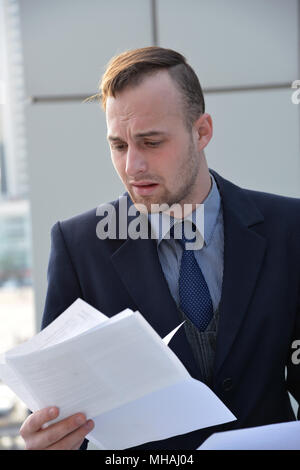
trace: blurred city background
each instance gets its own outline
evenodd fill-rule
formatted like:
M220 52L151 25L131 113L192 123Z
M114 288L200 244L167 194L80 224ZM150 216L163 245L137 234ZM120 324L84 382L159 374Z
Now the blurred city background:
M4 16L4 4L0 1L0 74L1 86L0 113L0 320L1 324L0 335L0 354L31 337L35 332L33 279L32 274L32 256L29 190L24 117L24 84L22 47L17 1L6 5L6 22ZM25 406L6 385L0 382L0 449L23 449L23 439L18 435L21 421L25 419L28 412Z
M103 202L117 198L124 190L111 165L106 139L105 118L98 104L84 104L83 99L97 92L97 84L110 57L127 49L155 45L172 48L184 54L197 73L205 92L207 112L211 114L214 122L214 137L206 152L210 166L240 186L300 198L300 105L292 104L292 82L300 77L300 0L262 0L64 0L0 0L0 322L0 353L28 339L39 330L47 285L46 273L50 247L50 229L55 222L92 208ZM17 433L28 412L25 405L0 381L0 449L23 449L23 442Z

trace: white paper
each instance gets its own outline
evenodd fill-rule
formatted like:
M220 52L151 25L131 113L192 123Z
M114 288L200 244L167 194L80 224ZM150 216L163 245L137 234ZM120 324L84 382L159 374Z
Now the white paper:
M45 328L29 340L13 348L13 349L6 353L6 357L10 355L25 354L46 348L58 344L86 331L104 322L109 320L109 318L78 297L78 299L51 323Z
M179 329L185 322L185 321L183 322L168 334L162 339L165 344L168 345L171 340L175 334Z
M291 421L293 422L288 422L262 426L237 430L215 433L208 438L197 450L300 450L300 421Z
M204 384L190 377L160 390L147 395L137 400L103 414L94 418L95 426L92 432L86 437L100 449L109 449L120 450L139 445L146 442L151 442L194 431L198 429L231 421L236 419L232 413L228 410L217 396Z
M169 347L167 343L183 323L176 328L162 340L140 313L127 309L111 318L106 317L81 299L77 299L71 306L46 328L30 340L5 353L0 359L0 376L24 402L32 412L48 406L57 406L60 410L58 421L75 413L83 412L88 419L95 419L95 427L90 435L91 439L101 448L121 449L147 442L165 438L236 419L233 415L208 387L191 377L181 362Z
M106 316L81 299L79 297L74 303L61 314L58 318L29 340L15 347L4 354L0 354L0 377L25 404L32 411L39 409L39 400L36 400L33 391L28 388L17 370L7 365L7 358L11 356L21 355L47 348L48 346L57 344L67 339L75 336L107 320Z
M79 411L86 414L87 418L91 418L110 409L141 397L145 394L174 383L184 377L188 376L187 371L171 350L163 343L159 337L138 312L131 312L130 316L123 313L116 315L109 320L77 336L50 347L21 356L7 356L6 361L20 376L36 399L39 409L54 404L60 408L59 420Z
M30 410L38 409L38 404L35 400L32 394L27 389L25 385L20 378L6 363L3 354L0 358L0 377L3 382L10 387L13 392L23 401Z

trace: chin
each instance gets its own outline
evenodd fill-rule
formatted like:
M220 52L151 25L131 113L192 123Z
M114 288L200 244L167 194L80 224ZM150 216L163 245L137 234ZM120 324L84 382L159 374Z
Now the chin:
M140 205L145 207L141 207L141 212L146 212L142 209L146 208L147 213L148 213L152 212L151 208L152 204L160 204L154 200L150 200L145 198L137 198L133 199L132 197L133 203L136 205L134 206L138 206Z

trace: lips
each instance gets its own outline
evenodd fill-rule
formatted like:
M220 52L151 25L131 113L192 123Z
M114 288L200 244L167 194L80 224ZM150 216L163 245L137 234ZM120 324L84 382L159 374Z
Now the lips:
M153 193L158 186L158 183L147 182L142 181L144 182L133 183L132 186L137 194L142 195L149 195Z

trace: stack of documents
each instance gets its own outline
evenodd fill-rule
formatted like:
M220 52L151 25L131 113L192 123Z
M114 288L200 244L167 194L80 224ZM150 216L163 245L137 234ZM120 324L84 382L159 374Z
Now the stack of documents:
M192 378L175 354L153 329L140 313L126 309L110 319L79 298L71 306L46 328L29 340L0 356L0 377L19 397L32 412L48 406L58 406L60 411L57 421L78 412L84 412L87 418L95 420L95 427L87 438L101 449L123 449L235 420L236 418L206 385Z

